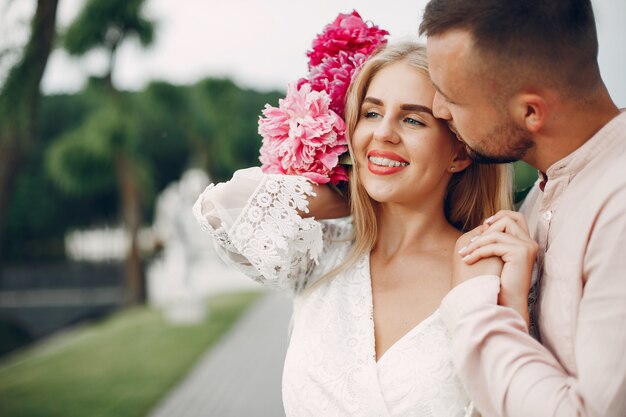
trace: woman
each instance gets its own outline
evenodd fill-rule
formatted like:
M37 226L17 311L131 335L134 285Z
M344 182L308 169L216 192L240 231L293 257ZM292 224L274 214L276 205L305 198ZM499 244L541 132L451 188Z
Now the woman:
M445 124L432 116L431 106L435 92L428 75L425 47L408 42L387 46L367 61L349 89L346 107L346 125L353 165L350 181L352 219L320 220L346 215L346 203L327 187L311 185L304 177L263 174L257 167L237 172L230 182L210 187L201 195L193 209L199 221L215 238L223 257L255 279L291 292L294 302L293 327L283 375L283 398L287 416L470 416L469 401L455 376L449 354L450 338L438 314L438 304L450 289L451 261L455 244L461 233L477 226L484 218L509 205L509 180L505 166L474 166Z

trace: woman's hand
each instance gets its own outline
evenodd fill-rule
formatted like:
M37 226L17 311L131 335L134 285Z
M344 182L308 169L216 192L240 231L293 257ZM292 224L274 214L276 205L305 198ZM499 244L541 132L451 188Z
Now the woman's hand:
M511 307L518 311L528 324L528 295L530 288L532 271L538 248L537 243L531 238L526 221L522 214L506 210L502 210L490 218L481 226L482 232L476 233L467 245L458 251L464 264L473 265L482 259L488 259L492 257L499 257L504 263L501 275L501 288L498 301L500 305Z
M315 194L317 195L308 197L309 204L308 207L308 213L300 213L302 217L314 217L319 220L324 219L341 218L349 215L350 213L349 198L343 196L329 185L324 185L312 184Z
M470 264L463 261L462 256L457 255L482 234L488 227L485 223L464 234L457 240L455 247L455 253L453 257L452 270L452 288L469 279L482 275L495 275L500 276L503 268L503 261L497 256L481 258Z

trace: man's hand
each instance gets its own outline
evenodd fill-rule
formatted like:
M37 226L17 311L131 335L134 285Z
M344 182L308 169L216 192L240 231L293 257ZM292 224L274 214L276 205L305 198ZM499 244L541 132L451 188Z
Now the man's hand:
M481 233L475 233L468 244L458 251L464 264L473 265L494 257L499 257L504 264L501 275L501 289L498 301L500 305L511 307L518 311L528 324L528 293L530 288L532 271L538 249L538 245L530 236L525 219L520 213L503 210L486 220L482 227Z

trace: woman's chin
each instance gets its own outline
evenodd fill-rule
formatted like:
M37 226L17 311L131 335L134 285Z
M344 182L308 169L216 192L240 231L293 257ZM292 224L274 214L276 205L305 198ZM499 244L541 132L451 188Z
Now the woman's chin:
M402 193L392 187L366 187L366 190L371 199L379 203L391 203L400 202L402 199Z

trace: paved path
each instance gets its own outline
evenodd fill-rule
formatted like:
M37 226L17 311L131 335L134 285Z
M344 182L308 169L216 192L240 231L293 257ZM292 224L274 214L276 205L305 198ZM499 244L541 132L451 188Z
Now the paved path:
M182 382L165 397L148 417L279 417L284 416L281 397L281 381L284 358L287 346L288 325L291 314L291 301L281 295L270 293L249 309L229 333L202 358Z

